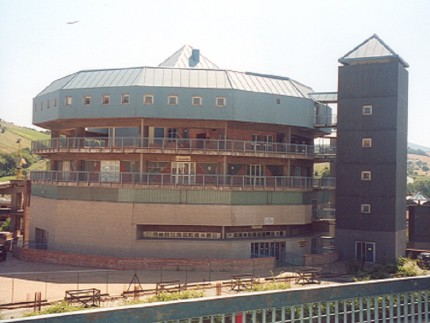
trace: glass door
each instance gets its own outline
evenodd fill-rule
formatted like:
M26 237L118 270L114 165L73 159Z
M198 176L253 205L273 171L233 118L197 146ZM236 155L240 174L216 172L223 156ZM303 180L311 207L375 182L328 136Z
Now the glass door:
M187 185L195 183L196 166L196 162L172 162L171 172L172 176L172 180L174 184L183 184Z
M255 165L247 165L247 173L249 177L249 185L262 185L264 184L263 171L263 166L258 164L253 164Z
M102 160L101 163L101 169L100 174L101 178L101 182L119 182L120 180L120 161L112 161Z

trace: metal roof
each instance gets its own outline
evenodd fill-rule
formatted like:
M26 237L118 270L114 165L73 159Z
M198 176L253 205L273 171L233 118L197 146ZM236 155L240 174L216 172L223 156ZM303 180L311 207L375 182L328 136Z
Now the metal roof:
M338 60L339 62L345 65L362 61L375 60L379 60L396 59L400 61L405 68L410 66L396 53L380 38L375 34L374 34L363 42L350 51Z
M240 72L220 69L195 50L191 46L185 45L157 67L140 67L116 69L88 70L78 72L55 81L42 91L39 96L62 89L77 89L111 87L141 86L156 87L210 88L215 89L232 89L253 92L308 98L310 92L313 92L311 88L291 79L284 77L247 72ZM184 66L191 63L195 67ZM211 66L205 69L201 66Z
M193 68L214 69L218 69L219 67L204 56L200 52L198 49L195 49L189 45L185 45L159 65L159 67L182 68Z
M337 103L337 99L338 97L337 92L321 92L315 93L317 92L313 93L309 93L309 97L314 100L323 103Z

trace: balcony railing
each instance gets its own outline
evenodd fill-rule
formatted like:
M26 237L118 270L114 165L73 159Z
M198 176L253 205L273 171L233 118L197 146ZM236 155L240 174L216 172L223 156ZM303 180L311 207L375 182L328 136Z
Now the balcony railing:
M120 173L104 172L98 172L72 171L68 172L58 171L32 171L30 174L30 179L35 182L62 183L91 184L107 184L130 185L153 186L176 186L205 187L247 189L272 190L294 189L309 190L316 188L334 188L335 181L333 178L315 179L308 177L284 176L242 176L220 175L180 175L160 173L138 173L124 172Z
M169 153L192 154L241 154L251 156L288 156L300 158L313 158L316 151L322 153L321 147L316 148L315 146L302 144L250 141L223 139L218 140L212 139L154 138L122 137L113 139L105 138L74 137L72 138L54 138L46 140L32 141L32 151L37 154L64 152L111 152L115 153L130 152L161 153L165 152Z

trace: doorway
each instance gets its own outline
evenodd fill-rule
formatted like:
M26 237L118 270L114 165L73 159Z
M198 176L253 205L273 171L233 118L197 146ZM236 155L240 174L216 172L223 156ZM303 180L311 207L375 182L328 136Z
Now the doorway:
M375 243L371 242L365 242L357 241L356 240L355 245L356 253L355 251L356 260L360 262L361 263L374 263L375 261Z
M172 162L171 167L172 180L175 185L178 184L183 184L188 185L193 184L195 183L196 167L196 163L194 162Z

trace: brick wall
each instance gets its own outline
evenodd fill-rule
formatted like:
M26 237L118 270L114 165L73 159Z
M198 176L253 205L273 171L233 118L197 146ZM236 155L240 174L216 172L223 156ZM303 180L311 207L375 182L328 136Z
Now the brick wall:
M41 250L17 247L15 246L13 252L14 256L22 260L26 261L67 265L84 266L98 268L120 270L157 270L162 268L169 270L206 270L236 272L266 272L275 269L275 258L233 259L179 259L135 258L117 258L113 257L67 253L57 251Z
M331 253L319 254L306 254L304 257L305 266L311 266L318 265L316 266L327 265L335 262L338 260L339 256L337 252L329 252Z

